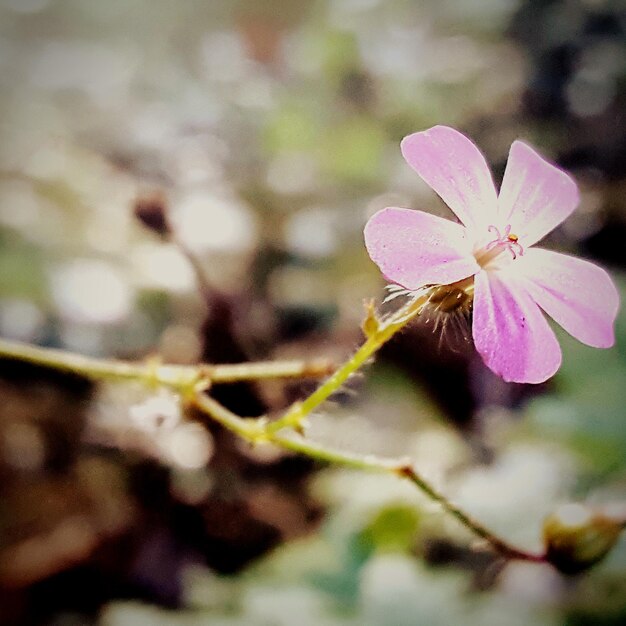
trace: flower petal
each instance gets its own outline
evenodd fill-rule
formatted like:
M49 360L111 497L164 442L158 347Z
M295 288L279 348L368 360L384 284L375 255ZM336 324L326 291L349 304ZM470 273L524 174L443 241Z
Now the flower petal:
M454 212L464 225L469 228L484 227L494 223L497 212L497 196L489 168L482 154L470 140L458 131L444 126L436 126L428 130L410 135L404 138L401 144L402 153L406 161L420 176L444 201Z
M511 231L517 235L524 247L534 244L550 232L570 215L578 205L579 195L575 181L566 173L545 160L527 145L520 141L515 141L511 147L499 197L500 224L511 224Z
M601 268L588 261L546 250L533 248L529 250L515 262L516 271L527 279L525 287L536 303L568 332L582 343L599 348L606 348L614 345L614 333L613 326L619 307L619 295L608 274Z
M475 276L475 289L473 313L473 335L476 348L488 367L508 382L531 383L540 383L551 377L559 368L561 361L561 351L555 336L539 308L520 284L504 272L487 272L483 271Z
M407 289L413 290L428 284L449 284L470 276L480 269L471 253L471 248L467 240L465 230L462 226L451 221L416 210L392 207L388 207L376 213L367 223L364 231L366 247L371 258L379 267L387 279L401 285Z

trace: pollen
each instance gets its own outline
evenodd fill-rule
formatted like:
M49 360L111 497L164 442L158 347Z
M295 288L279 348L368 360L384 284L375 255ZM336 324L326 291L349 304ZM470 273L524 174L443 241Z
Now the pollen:
M513 243L517 243L519 239L520 238L516 235L512 233L509 233L507 237L508 240Z

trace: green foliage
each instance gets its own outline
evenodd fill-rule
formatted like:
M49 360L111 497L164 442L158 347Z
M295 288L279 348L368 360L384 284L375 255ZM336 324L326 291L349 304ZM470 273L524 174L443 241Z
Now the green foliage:
M47 279L40 249L7 232L0 234L0 293L6 297L22 297L37 301L42 301L47 288Z
M420 519L417 509L401 503L386 507L376 513L374 517L363 530L360 535L363 542L373 550L409 552L414 545Z
M347 118L327 129L319 146L319 152L320 164L327 173L337 178L356 183L373 181L382 175L382 159L386 142L386 136L382 128L370 116L355 116Z
M318 130L318 123L311 111L303 104L294 102L286 104L271 115L265 128L265 144L268 151L272 153L279 153L285 151L309 151L314 149L317 144Z

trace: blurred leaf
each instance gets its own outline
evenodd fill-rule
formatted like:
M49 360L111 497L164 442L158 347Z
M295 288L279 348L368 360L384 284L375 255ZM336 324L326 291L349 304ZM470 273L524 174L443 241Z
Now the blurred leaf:
M319 156L321 169L326 171L334 177L352 182L366 182L374 180L382 175L382 165L386 136L380 125L369 116L355 116L346 119L338 125L328 129L321 142Z
M290 104L278 110L270 119L265 129L265 144L269 152L275 153L286 151L312 151L316 146L318 134L317 122L311 112L304 107L296 104Z
M326 34L322 41L321 48L323 56L323 65L325 73L331 79L339 79L343 75L360 64L358 45L355 33L346 31L333 31Z
M144 290L138 294L137 307L149 318L158 333L170 322L172 314L169 295L165 292L158 290Z
M416 509L403 504L397 504L380 510L372 521L362 531L361 536L365 542L373 548L388 551L408 551L412 548L419 525L419 516Z
M41 300L45 292L46 284L46 278L42 260L42 256L39 249L13 236L0 233L0 296L21 297L37 300Z
M332 595L345 606L355 603L358 597L360 574L362 568L368 561L372 551L371 546L365 541L359 532L350 536L340 547L341 564L339 569L331 573L321 572L312 576L311 580L322 590Z

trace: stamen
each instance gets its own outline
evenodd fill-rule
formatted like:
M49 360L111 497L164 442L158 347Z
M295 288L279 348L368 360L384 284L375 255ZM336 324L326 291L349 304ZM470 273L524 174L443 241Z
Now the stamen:
M502 234L496 226L492 225L488 226L488 232L496 235L495 239L488 243L485 248L486 251L490 251L496 248L502 248L508 250L511 254L514 260L519 256L524 255L524 250L519 241L519 237L515 234L511 232L511 226L509 223L505 228Z

